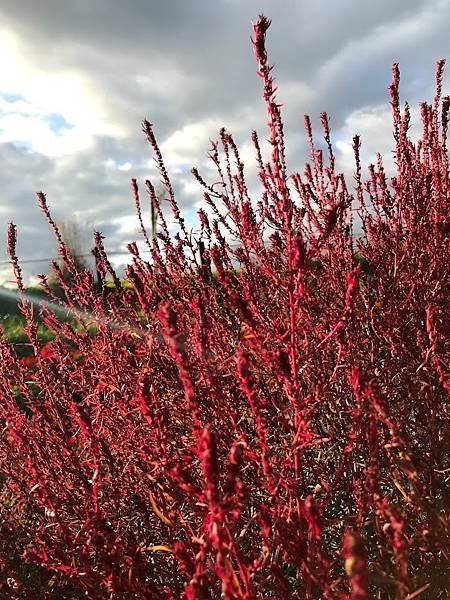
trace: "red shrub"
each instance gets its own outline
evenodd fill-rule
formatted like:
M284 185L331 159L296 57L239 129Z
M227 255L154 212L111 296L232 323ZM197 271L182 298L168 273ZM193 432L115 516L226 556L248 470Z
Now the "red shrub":
M329 156L314 145L309 118L304 119L311 146L311 161L302 173L287 174L282 121L265 49L265 35L271 21L261 16L254 26L254 47L269 117L270 161L262 161L257 134L253 133L263 194L257 205L250 199L234 138L223 129L210 150L220 183L209 184L194 170L214 218L200 210L201 241L193 241L185 227L150 122L142 126L153 149L179 233L173 240L151 183L145 183L161 227L155 240L143 232L153 259L142 259L135 244L128 246L134 259L126 274L133 287L123 288L106 257L100 233L94 240L100 288L89 273L78 268L59 235L41 192L38 199L59 240L61 255L72 277L69 285L53 264L75 321L63 322L45 305L40 314L57 338L43 349L38 340L31 305L21 302L35 361L18 361L11 345L0 339L1 502L0 549L2 597L9 598L166 598L414 598L445 598L448 567L448 532L445 519L449 468L448 371L444 359L448 355L449 169L446 142L450 98L440 98L443 61L438 63L436 96L433 105L422 104L423 136L416 145L408 138L409 108L399 109L399 68L394 64L391 90L397 175L388 182L380 156L362 181L358 137L353 138L356 161L355 199L335 166L326 114L321 115ZM10 224L9 250L21 290L21 274L15 253L16 226ZM352 231L353 211L363 224L358 240ZM140 214L139 189L133 180L134 199ZM113 289L104 284L112 276Z

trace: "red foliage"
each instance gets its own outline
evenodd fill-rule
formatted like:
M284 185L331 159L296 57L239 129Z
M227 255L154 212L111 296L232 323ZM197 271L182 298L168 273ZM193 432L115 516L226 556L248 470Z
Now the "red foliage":
M186 230L150 122L142 125L153 150L179 234L172 238L151 182L145 183L161 229L153 240L143 233L152 258L144 261L134 243L129 246L133 259L126 274L133 287L123 288L104 251L101 234L96 234L94 254L101 283L97 287L90 273L77 267L50 216L44 194L38 194L41 206L55 231L71 282L53 265L77 325L60 321L45 304L40 314L57 337L44 349L38 339L31 305L21 301L34 358L18 361L12 347L0 337L0 455L1 489L0 553L2 597L9 598L229 598L382 598L446 598L445 575L448 568L448 530L444 512L448 503L449 446L448 391L449 272L448 215L450 189L447 147L448 97L441 99L442 60L438 64L435 103L422 105L423 135L416 145L408 138L409 108L400 109L398 68L395 64L390 92L394 123L397 175L388 181L380 155L363 182L359 157L360 139L355 135L355 198L336 169L326 114L320 115L329 157L314 144L309 117L305 121L312 156L303 173L287 174L281 114L265 50L265 35L271 21L261 16L254 26L254 47L269 117L270 161L262 159L257 133L253 134L263 194L257 204L250 198L239 153L231 135L223 129L210 151L220 182L210 184L193 168L213 217L200 210L201 240L195 242ZM16 229L11 223L8 243L20 290L24 288L15 251ZM363 233L357 238L353 232L353 212L359 217ZM134 200L140 215L139 188L133 179ZM42 283L56 303L60 302L42 277ZM106 277L112 277L114 288L106 287Z

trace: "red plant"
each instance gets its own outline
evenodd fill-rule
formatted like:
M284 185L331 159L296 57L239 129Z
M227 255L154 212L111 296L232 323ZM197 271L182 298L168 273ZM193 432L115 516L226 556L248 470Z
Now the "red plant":
M210 184L193 168L211 215L200 209L201 239L194 242L186 229L150 123L144 120L143 129L151 145L179 233L170 237L165 213L149 180L145 183L161 229L151 240L141 224L152 260L143 260L135 243L128 246L133 260L126 273L131 286L123 287L104 251L101 234L96 234L94 252L101 286L71 257L50 214L44 194L38 193L39 202L57 236L70 281L52 264L74 320L64 322L45 304L40 316L57 337L46 348L38 341L32 305L21 300L34 360L18 361L12 346L0 337L0 456L1 490L0 554L2 598L214 598L242 599L271 598L445 598L448 591L448 482L449 468L448 367L449 185L447 132L450 97L440 98L444 61L438 62L434 103L421 105L424 133L416 144L408 138L409 108L400 109L398 66L394 65L390 95L394 121L396 176L388 180L380 155L362 180L358 135L353 138L356 164L354 195L336 169L326 113L321 115L328 155L315 145L308 116L304 118L312 156L303 173L287 173L282 118L264 46L270 20L261 16L254 26L254 47L268 112L271 158L264 162L256 132L253 136L262 191L258 204L251 200L238 150L232 136L223 129L209 154L217 169L219 183ZM16 227L9 225L9 248L20 291L24 289L15 249ZM41 282L54 303L62 302L41 275ZM360 219L362 235L353 235L353 212ZM139 188L133 179L133 195L140 215Z

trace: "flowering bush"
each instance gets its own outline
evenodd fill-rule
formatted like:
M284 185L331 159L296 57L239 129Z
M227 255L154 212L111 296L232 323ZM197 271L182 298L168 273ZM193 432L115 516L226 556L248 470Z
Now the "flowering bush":
M321 114L327 153L315 145L308 116L304 118L312 156L303 173L287 173L282 118L265 49L265 35L271 21L261 16L254 26L253 43L269 119L270 160L264 161L256 132L253 136L262 192L258 202L251 200L238 150L232 136L223 128L209 155L217 169L216 183L209 183L193 168L209 211L199 210L201 239L193 240L186 228L149 121L142 126L152 148L179 233L170 237L165 215L150 180L145 185L161 228L151 240L143 226L138 183L131 181L137 212L152 260L143 260L135 243L128 245L132 258L125 287L110 264L98 232L94 252L101 286L70 255L41 192L37 199L57 237L70 280L53 264L73 320L59 319L48 302L42 304L39 314L55 338L44 345L38 338L33 307L24 297L21 304L34 360L18 361L12 346L0 338L0 469L1 473L0 576L3 598L111 598L226 599L445 598L448 569L448 532L447 519L449 462L448 373L444 358L448 355L449 197L450 192L447 137L450 97L440 98L444 61L438 62L434 103L421 105L423 135L415 145L408 136L409 108L400 109L398 66L394 65L391 93L397 174L388 181L380 155L362 179L358 136L354 137L355 186L352 192L336 169L327 115ZM9 251L20 291L24 287L15 249L16 226L9 225ZM40 278L51 300L61 305L44 275ZM353 235L353 215L360 220L361 236Z

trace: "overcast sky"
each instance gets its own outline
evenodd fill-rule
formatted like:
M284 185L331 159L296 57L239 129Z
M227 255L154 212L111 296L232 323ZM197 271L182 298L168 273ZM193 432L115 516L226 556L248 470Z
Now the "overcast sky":
M19 256L24 259L52 256L56 249L35 199L35 191L44 190L56 219L76 218L87 233L94 227L105 233L107 249L122 250L129 241L139 239L129 178L157 180L152 156L140 128L143 117L152 121L188 223L195 224L195 212L201 204L201 191L188 171L195 165L208 177L212 175L206 165L210 138L216 138L221 125L233 133L249 166L253 159L249 137L253 128L264 138L266 118L250 40L251 22L262 12L274 20L268 34L268 50L279 88L279 100L284 103L290 169L302 171L305 158L303 114L310 113L319 136L318 113L328 111L341 166L351 172L349 145L355 132L362 135L365 160L372 160L377 149L389 155L392 145L387 89L393 61L401 63L401 96L413 105L432 97L435 62L440 58L450 58L450 0L380 0L376 2L349 0L0 0L0 280L10 279L10 272L1 263L7 259L5 248L7 222L14 219L19 229ZM23 266L27 276L48 271L45 263ZM115 257L115 263L124 262L125 257Z

